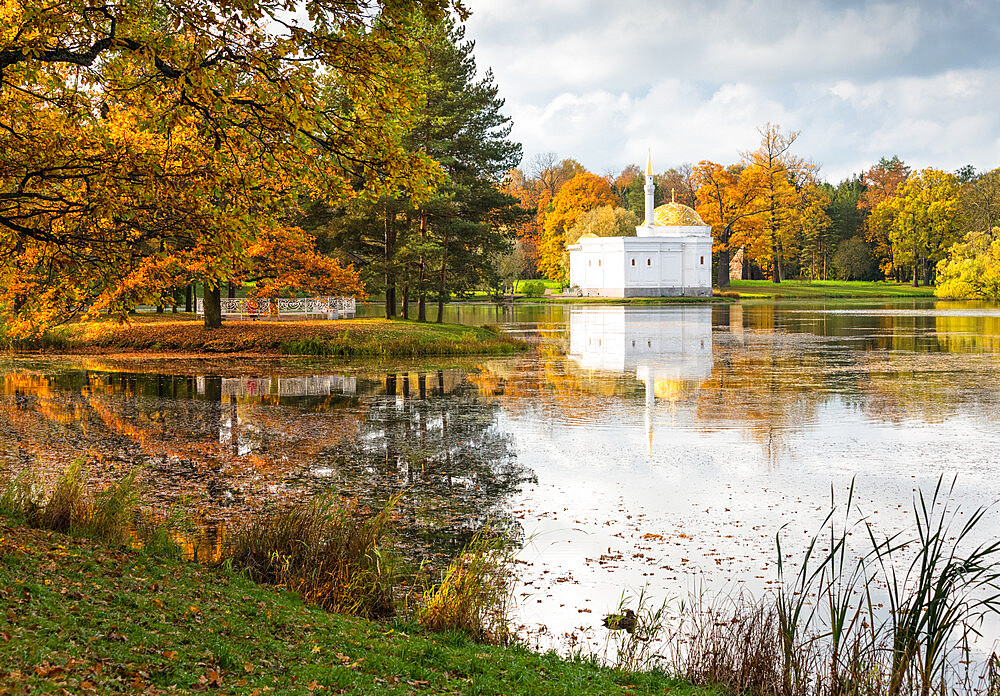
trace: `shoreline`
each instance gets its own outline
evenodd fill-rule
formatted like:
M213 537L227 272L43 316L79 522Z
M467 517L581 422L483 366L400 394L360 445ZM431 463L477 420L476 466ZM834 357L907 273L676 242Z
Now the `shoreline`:
M36 338L7 341L6 352L13 355L107 356L111 355L184 356L190 359L225 356L246 358L311 357L346 359L361 358L378 360L423 357L445 357L516 354L528 350L529 343L502 333L496 328L372 318L323 321L270 322L250 321L226 321L220 329L206 329L193 316L161 315L139 315L123 325L110 321L78 322L57 327Z
M221 689L228 693L463 693L469 689L492 693L545 694L709 694L717 690L696 687L660 672L620 672L586 659L564 659L552 653L537 653L522 645L499 647L476 642L458 631L435 633L405 618L377 622L338 614L307 604L296 593L252 582L237 572L0 521L0 588L0 609L8 618L0 644L0 682L25 694L63 688L88 693L120 693L123 686L146 693ZM149 593L149 587L170 588L169 592Z

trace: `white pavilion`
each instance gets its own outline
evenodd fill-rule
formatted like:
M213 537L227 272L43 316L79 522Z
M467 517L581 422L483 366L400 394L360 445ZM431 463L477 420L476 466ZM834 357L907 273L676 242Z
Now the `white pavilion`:
M654 209L654 184L650 157L647 163L645 190L645 224L636 227L636 237L600 237L590 234L583 235L577 243L568 247L570 262L570 284L580 290L583 295L615 298L681 296L712 296L712 244L711 229L692 208L674 201Z

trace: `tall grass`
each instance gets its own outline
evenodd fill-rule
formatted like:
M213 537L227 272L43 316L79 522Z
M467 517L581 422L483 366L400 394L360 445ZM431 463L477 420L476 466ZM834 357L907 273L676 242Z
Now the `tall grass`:
M344 503L334 497L294 505L271 514L256 516L235 527L229 542L229 554L223 562L245 571L254 581L282 586L301 595L305 600L334 611L371 618L385 617L394 613L393 593L397 575L395 562L388 536L392 512L398 499L394 498L381 510L371 515L362 514L356 501Z
M506 645L513 641L514 633L510 621L510 613L514 601L512 576L513 550L509 539L503 535L495 535L487 530L478 532L443 572L439 582L425 590L423 605L417 610L417 620L423 626L433 631L460 630L479 642Z
M0 516L8 519L13 522L36 527L36 521L40 519L44 506L44 495L36 475L31 470L25 470L6 483L0 493Z
M957 645L963 645L978 629L987 615L1000 613L1000 541L976 545L966 551L974 531L981 526L987 513L985 508L977 508L961 523L958 519L958 509L950 504L955 481L945 491L943 479L939 481L929 500L920 492L914 504L917 532L915 555L903 574L897 572L893 554L906 545L895 543L894 539L878 540L869 526L874 555L888 587L889 613L887 628L892 640L891 669L888 693L893 696L904 691L926 695L939 683L944 683L952 666L950 659Z
M23 472L8 482L0 492L0 514L14 522L37 528L86 536L114 544L123 544L129 541L143 493L137 478L138 470L134 469L117 482L93 495L88 494L85 484L84 459L76 460L61 474L47 500L37 477L31 472Z
M471 329L467 331L443 336L418 334L414 335L352 336L346 332L339 336L331 337L308 337L281 342L277 349L280 353L288 355L304 355L347 358L356 357L380 358L393 357L415 357L453 355L508 355L524 350L527 343L484 328Z
M853 508L853 483L842 520L835 519L833 509L807 544L797 571L786 580L784 563L778 563L782 582L780 591L757 601L740 597L708 607L693 605L673 618L663 657L673 671L697 684L722 685L734 693L776 696L923 696L958 693L1000 694L1000 662L994 654L974 671L969 644L987 616L1000 614L1000 542L974 543L975 533L985 531L988 509L979 507L963 519L953 502L954 480L949 487L942 478L928 497L921 490L913 500L914 529L891 535L878 535L872 522ZM850 537L861 539L861 549L850 549ZM784 558L780 532L776 542L780 560Z
M774 605L751 600L742 596L715 599L710 602L702 595L696 595L681 611L672 636L662 650L661 657L665 667L693 683L721 686L733 694L780 694L784 678L782 643L779 636L779 623Z
M609 634L608 640L615 640L615 656L610 662L613 668L627 672L636 672L648 667L658 657L655 653L657 642L668 629L668 622L671 615L668 599L656 605L644 586L634 598L623 593L617 612L619 617L630 609L635 613L635 623L631 630L618 630ZM677 609L682 615L685 608L683 604ZM630 608L634 600L635 608Z

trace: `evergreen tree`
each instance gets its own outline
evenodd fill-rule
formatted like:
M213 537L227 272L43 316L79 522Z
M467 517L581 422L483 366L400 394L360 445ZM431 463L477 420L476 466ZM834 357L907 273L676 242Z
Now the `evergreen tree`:
M413 153L427 154L439 164L447 177L432 196L415 198L406 189L373 202L356 202L338 211L313 211L315 225L325 227L327 249L342 254L359 265L371 290L385 292L387 317L395 316L397 300L401 300L403 317L408 317L410 301L417 301L417 319L425 320L428 297L437 297L439 323L442 319L444 303L451 294L489 285L496 275L494 267L511 248L516 226L526 215L516 197L501 191L502 178L521 161L521 145L510 140L511 120L501 112L503 106L491 70L477 80L473 41L465 41L465 28L447 19L425 25L419 41L424 50L423 83L426 99L404 141Z

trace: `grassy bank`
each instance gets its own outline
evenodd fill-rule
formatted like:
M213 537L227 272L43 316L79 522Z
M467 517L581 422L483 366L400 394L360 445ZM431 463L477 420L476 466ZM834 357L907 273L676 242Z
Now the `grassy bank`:
M731 286L726 288L716 288L714 296L706 298L682 297L634 298L618 299L564 297L557 295L530 297L516 297L514 302L529 302L599 304L605 303L620 304L659 304L721 302L731 302L737 299L828 298L934 298L934 288L926 286L915 287L904 283L853 281L821 281L787 280L779 284L766 280L732 281Z
M743 298L871 298L934 298L934 288L926 286L917 287L907 284L880 282L848 281L818 281L786 280L779 284L766 280L747 281L732 281L729 291L737 292Z
M703 304L708 303L727 303L736 301L736 297L726 297L717 295L706 297L691 297L685 296L618 298L545 296L533 297L515 298L515 303L530 303L579 304L645 305Z
M221 329L205 330L200 321L192 317L177 319L171 315L133 317L128 324L105 321L80 322L54 328L38 338L19 341L8 341L6 347L13 350L91 354L114 352L233 353L331 356L336 357L406 357L496 354L509 354L525 349L528 344L502 334L493 328L379 319L362 319L327 321L226 321Z
M433 634L407 623L375 623L333 614L304 604L297 595L257 585L234 573L111 547L51 532L0 525L0 616L6 616L0 636L0 693L153 693L207 691L240 694L400 693L461 694L682 694L701 692L658 674L628 674L518 648L497 648L477 644L457 633Z

